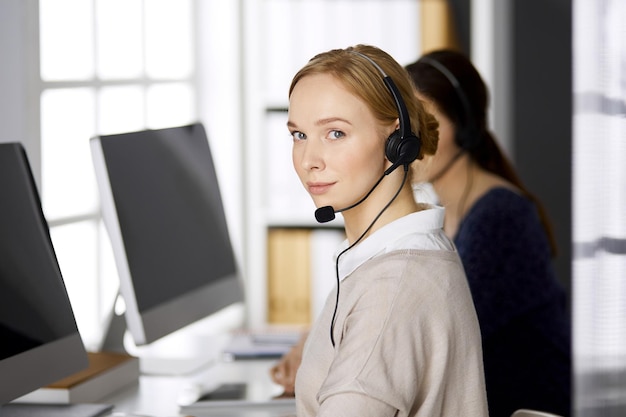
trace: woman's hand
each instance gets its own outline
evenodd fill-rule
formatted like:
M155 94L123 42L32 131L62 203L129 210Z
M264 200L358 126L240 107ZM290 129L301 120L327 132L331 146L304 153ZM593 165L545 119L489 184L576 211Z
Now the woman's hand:
M295 381L296 373L301 362L303 349L308 333L309 332L304 332L300 338L297 344L292 347L279 361L279 362L270 369L270 376L275 383L284 387L284 394L290 395L294 395L295 389Z

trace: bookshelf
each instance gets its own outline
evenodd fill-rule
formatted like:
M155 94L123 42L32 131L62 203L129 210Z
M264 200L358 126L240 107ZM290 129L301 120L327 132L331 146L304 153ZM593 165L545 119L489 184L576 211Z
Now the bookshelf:
M248 324L254 328L272 324L305 324L313 320L328 292L335 285L333 255L344 234L340 216L329 224L319 225L314 218L314 205L297 178L291 162L291 139L286 128L289 84L293 75L316 53L335 48L341 48L360 43L376 45L388 52L404 66L420 56L420 9L418 0L370 0L356 2L352 0L243 0L244 83L246 124L244 128L245 193L246 217L246 239L244 251L246 284L248 296Z

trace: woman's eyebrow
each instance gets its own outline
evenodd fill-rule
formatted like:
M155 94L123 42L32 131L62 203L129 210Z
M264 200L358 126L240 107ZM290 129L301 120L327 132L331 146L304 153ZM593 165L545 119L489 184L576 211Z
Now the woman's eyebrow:
M316 126L320 126L331 123L337 122L337 121L345 123L349 125L352 125L352 123L346 119L339 117L329 117L327 118L323 118L318 120L314 123ZM290 127L297 127L296 123L293 122L289 120L287 122L287 126Z
M330 118L326 118L320 119L314 123L316 124L315 125L319 126L339 121L350 125L352 124L346 119L338 117L328 117Z

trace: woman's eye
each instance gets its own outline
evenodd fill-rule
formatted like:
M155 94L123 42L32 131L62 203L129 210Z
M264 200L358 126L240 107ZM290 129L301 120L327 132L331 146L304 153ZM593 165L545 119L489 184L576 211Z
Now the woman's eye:
M333 130L329 132L328 138L331 139L340 139L344 137L345 135L345 133L341 131L337 130Z
M306 135L303 133L299 131L294 131L290 133L294 141L299 141L304 140L306 139Z

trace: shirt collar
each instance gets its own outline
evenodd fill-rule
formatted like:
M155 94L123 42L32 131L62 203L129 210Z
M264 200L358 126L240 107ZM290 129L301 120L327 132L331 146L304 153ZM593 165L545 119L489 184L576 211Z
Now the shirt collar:
M452 245L443 232L443 223L445 211L444 207L432 205L427 209L409 214L390 223L377 230L361 242L341 255L348 246L347 240L343 242L336 253L335 258L341 254L339 262L339 276L341 281L366 261L380 254L400 249L451 249Z

